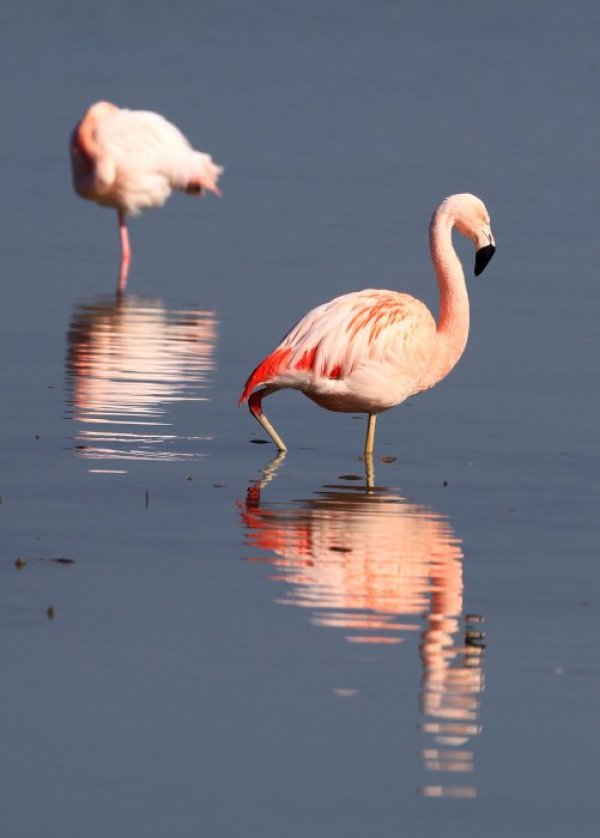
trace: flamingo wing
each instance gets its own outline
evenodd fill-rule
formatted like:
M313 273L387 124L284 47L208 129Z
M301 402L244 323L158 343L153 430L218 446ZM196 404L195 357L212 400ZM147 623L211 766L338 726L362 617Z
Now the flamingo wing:
M435 320L425 305L409 295L391 291L368 289L341 296L312 310L290 330L275 350L253 372L247 381L239 403L242 403L257 386L293 387L302 390L325 405L328 394L344 396L344 388L364 392L364 398L372 398L375 390L393 391L395 399L400 388L403 398L416 390L430 363L436 331ZM335 409L359 409L350 402L338 399L339 404L349 404Z
M187 139L177 127L157 113L124 109L119 110L97 124L96 139L105 156L113 161L115 170L115 190L118 194L119 203L126 212L135 213L143 209L162 205L174 188L192 192L200 192L203 187L217 191L216 181L221 171L209 155L194 150Z

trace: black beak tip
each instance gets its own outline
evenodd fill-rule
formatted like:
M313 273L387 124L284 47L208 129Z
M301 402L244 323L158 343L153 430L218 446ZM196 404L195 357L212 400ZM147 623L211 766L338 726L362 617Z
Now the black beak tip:
M494 245L490 244L477 250L474 271L475 276L479 276L483 271L491 259L494 254L496 249Z

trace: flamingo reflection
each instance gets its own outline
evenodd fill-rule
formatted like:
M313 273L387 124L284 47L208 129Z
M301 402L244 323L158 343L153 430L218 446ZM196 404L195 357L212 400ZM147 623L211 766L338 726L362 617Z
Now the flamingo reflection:
M476 786L444 782L451 775L472 773L474 769L470 741L480 732L479 713L484 683L482 618L473 614L463 619L462 548L447 519L429 508L408 501L391 490L368 485L356 487L345 484L324 487L308 499L276 504L263 501L263 490L277 469L278 461L267 468L262 479L251 483L245 501L239 504L246 533L245 544L260 552L250 560L267 562L277 570L275 578L284 588L277 602L309 609L312 624L342 630L350 643L399 644L413 633L420 633L419 650L422 666L421 700L422 728L428 741L422 755L425 771L441 772L442 782L421 786L423 796L476 796Z
M94 460L189 459L201 455L184 449L188 440L207 439L209 435L182 438L171 431L168 415L169 407L176 402L208 400L209 375L214 368L214 352L217 330L214 313L200 310L167 310L159 300L111 297L78 306L72 317L68 334L67 370L68 412L76 422L75 449L80 456Z

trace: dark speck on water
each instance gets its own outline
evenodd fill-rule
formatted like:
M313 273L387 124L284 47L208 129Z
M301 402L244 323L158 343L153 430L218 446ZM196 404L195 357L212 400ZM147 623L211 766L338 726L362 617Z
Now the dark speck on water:
M466 623L471 624L475 624L485 622L485 619L482 615L476 614L467 613L465 616Z
M71 565L75 563L75 560L67 557L34 557L27 559L18 556L14 563L17 568L21 569L29 563L53 563L65 566Z

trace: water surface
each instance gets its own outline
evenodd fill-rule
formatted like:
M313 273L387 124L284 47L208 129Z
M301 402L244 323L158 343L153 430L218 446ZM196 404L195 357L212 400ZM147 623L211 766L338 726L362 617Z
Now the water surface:
M206 401L209 378L214 368L214 351L217 334L217 324L213 313L193 310L167 310L159 300L144 300L129 296L104 298L77 306L69 326L67 362L68 408L79 429L74 437L74 446L79 455L88 459L109 461L143 459L191 459L202 456L198 443L211 437L196 435L187 440L195 444L186 448L169 419L168 410L173 403ZM200 409L194 412L199 421Z
M598 608L598 283L593 269L598 227L597 170L599 9L585 0L570 3L317 3L65 3L2 4L0 23L2 209L2 324L0 628L0 730L5 766L0 802L4 835L120 837L402 835L597 835ZM471 243L456 242L468 274L472 326L467 352L448 380L378 420L374 488L367 492L361 458L365 418L326 413L297 393L279 393L266 401L267 412L291 450L273 467L274 448L237 398L248 373L306 309L338 294L367 287L400 288L436 307L436 290L427 250L427 224L435 205L448 193L475 191L488 205L499 250L481 279L471 278ZM68 133L91 101L101 99L161 111L225 167L222 199L174 196L164 208L131 221L133 257L128 294L119 302L112 297L119 260L115 213L80 200L71 190L67 156Z

